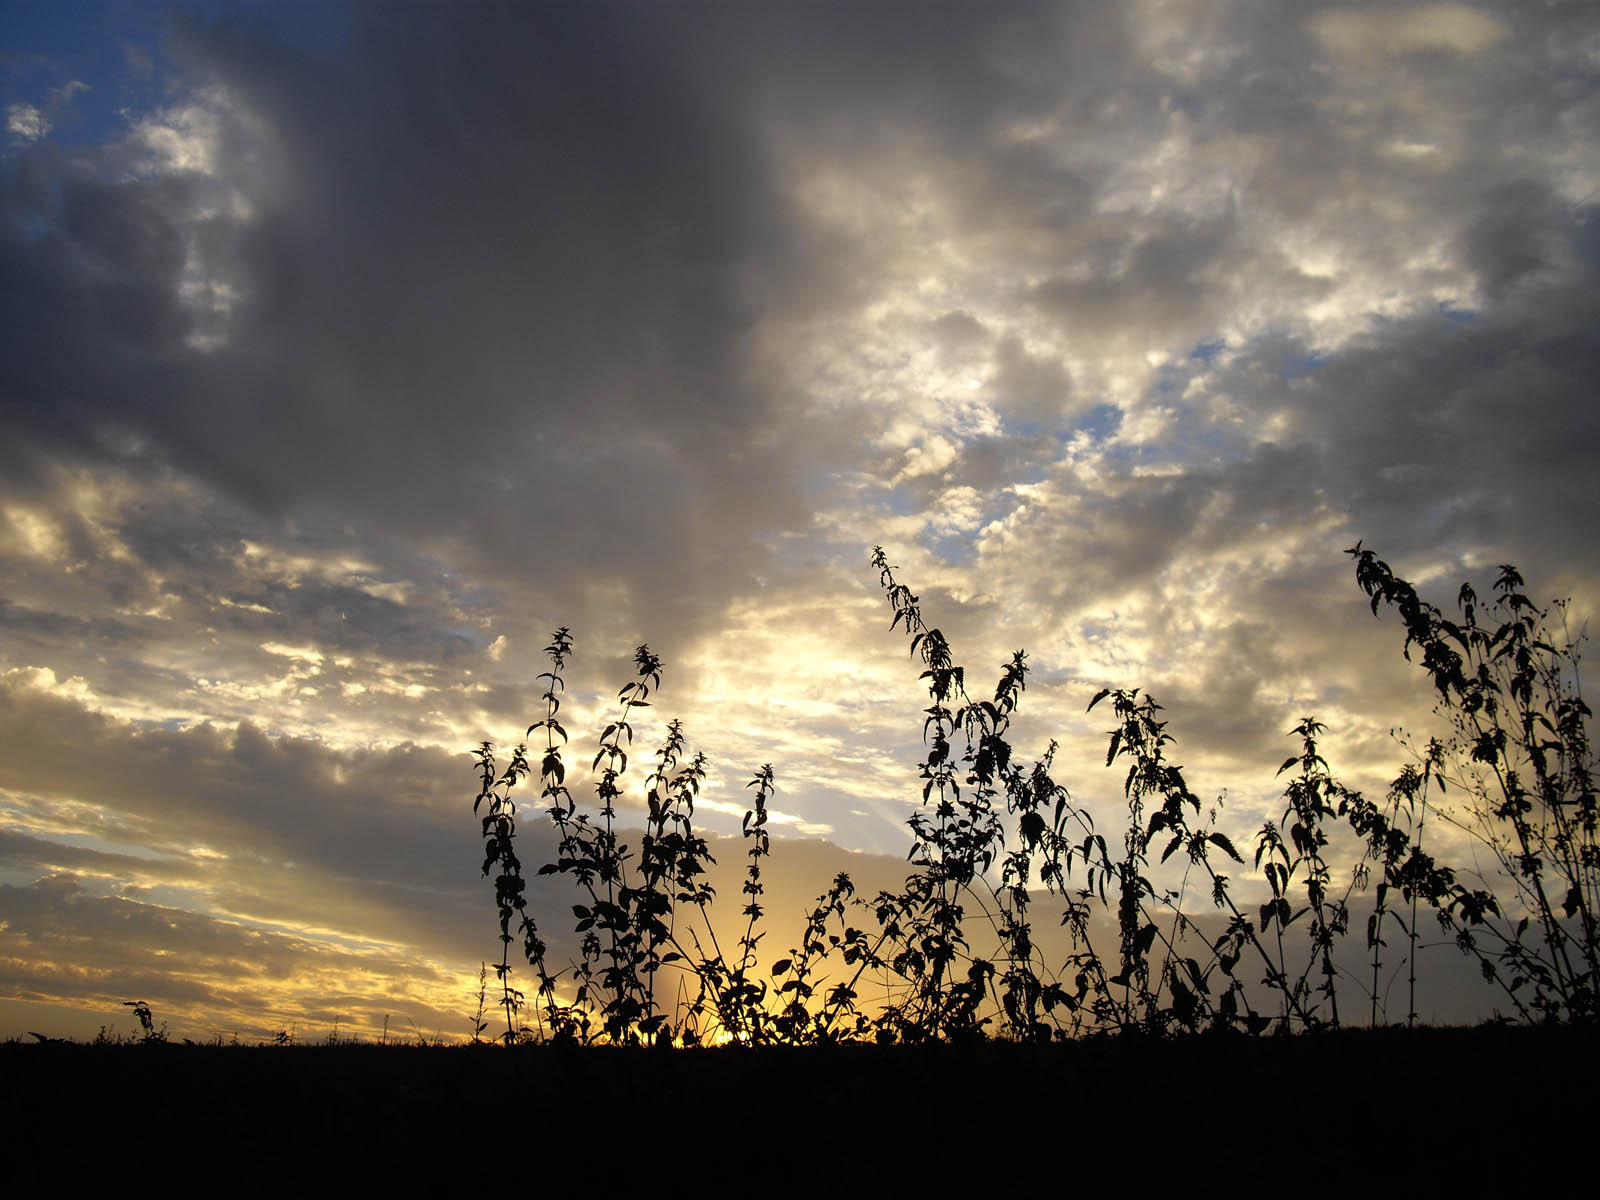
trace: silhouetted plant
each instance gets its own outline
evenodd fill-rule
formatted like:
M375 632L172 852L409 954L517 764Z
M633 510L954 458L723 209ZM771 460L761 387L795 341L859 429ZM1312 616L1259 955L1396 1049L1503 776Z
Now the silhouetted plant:
M488 848L485 869L500 863L497 891L503 949L509 947L512 919L520 916L525 956L540 978L540 1030L518 1030L514 1018L523 998L509 983L509 953L502 954L508 1042L549 1031L555 1038L658 1044L702 1042L715 1025L739 1040L765 1040L772 1023L763 1008L766 987L753 981L760 917L760 859L770 852L764 826L774 778L769 765L756 774L756 807L746 816L745 833L755 839L747 875L747 922L737 966L729 966L718 943L709 908L715 896L706 871L715 861L693 823L695 801L707 773L706 759L698 752L685 764L687 740L680 722L670 721L645 784L646 819L637 855L619 836L617 809L634 733L632 718L661 684L662 662L644 645L635 650L635 678L619 691L620 711L605 725L593 763L598 813L581 811L567 784L562 752L568 736L558 716L572 642L569 629L561 628L546 649L553 668L544 674L546 713L527 732L546 731L539 778L556 838L557 857L538 868L538 875L571 875L589 902L572 905L580 946L569 970L550 971L546 948L526 910L519 864L510 848L515 814L510 791L529 770L525 744L515 748L511 766L496 776L491 745L479 747L480 803L490 803L484 825ZM700 930L679 924L684 905L701 916ZM662 971L677 971L675 992L662 987ZM561 978L571 973L571 999L560 996Z
M1007 1030L1025 1040L1049 1040L1056 1026L1043 1018L1060 1006L1073 1007L1059 982L1042 980L1035 966L1033 931L1027 915L1030 901L1028 888L1036 857L1040 858L1039 880L1052 890L1063 885L1073 849L1062 831L1069 818L1082 825L1088 818L1072 807L1069 793L1049 776L1058 745L1053 741L1029 773L1009 763L1004 773L1008 811L1017 817L1018 841L1002 858L1002 893L1010 903L999 905L999 931L1006 956L1006 966L1001 976L1000 1003ZM1020 674L1024 664L1020 651L1014 662Z
M746 878L742 890L747 900L743 913L746 918L745 930L739 941L739 963L730 976L723 992L722 1013L724 1022L735 1035L748 1042L763 1041L765 985L749 978L757 965L758 944L764 935L758 928L765 914L761 899L763 893L761 859L770 856L770 838L765 826L768 820L767 803L773 794L774 774L770 763L762 766L745 788L756 788L752 809L747 811L741 825L741 835L749 844Z
M1375 905L1367 926L1367 944L1372 956L1370 1024L1379 1025L1383 994L1387 992L1380 979L1385 923L1392 918L1406 936L1407 951L1404 961L1408 968L1408 1026L1415 1025L1419 903L1425 901L1432 910L1447 906L1459 890L1452 869L1437 867L1423 849L1429 785L1443 761L1443 745L1431 738L1421 761L1422 769L1407 763L1389 789L1387 810L1381 810L1356 794L1340 810L1356 833L1365 838L1371 855L1381 865L1382 877L1375 888ZM1388 896L1397 889L1410 912L1389 912ZM1492 899L1481 895L1469 902L1472 910L1485 910Z
M770 856L767 804L774 792L774 774L770 764L764 764L745 787L756 789L752 807L746 812L741 825L742 838L749 843L748 862L743 885L745 926L738 943L738 964L726 964L712 934L713 952L708 955L695 935L695 969L701 989L700 1005L708 998L722 1027L732 1039L745 1044L760 1044L779 1039L766 1008L767 984L755 978L758 944L766 934L758 929L765 914L761 859Z
M978 1035L992 1019L984 1013L985 1001L995 997L996 958L1007 964L1000 976L1006 993L996 1001L1013 1035L1040 1037L1048 1026L1038 1020L1038 1005L1054 1006L1060 989L1047 994L1032 965L1033 947L1027 918L1025 885L994 887L986 875L1005 852L1005 832L996 804L1003 789L1010 811L1021 811L1036 844L1044 841L1037 807L1050 797L1065 798L1048 777L1048 759L1041 759L1028 779L1012 764L1012 749L1006 735L1026 679L1025 655L1019 650L1004 668L992 700L971 700L965 689L965 669L956 664L943 632L924 623L917 596L897 580L881 546L871 556L893 614L891 629L904 625L912 655L921 657L932 704L925 710L922 802L933 814L915 813L908 822L915 838L909 859L920 869L906 879L903 893L880 893L873 907L888 947L881 957L911 986L905 998L887 1005L878 1024L898 1039L917 1041ZM969 901L992 920L1003 941L993 956L973 956L965 930ZM1024 879L1022 859L1010 859L1011 879ZM952 738L962 739L959 766Z
M1564 604L1555 605L1558 621L1523 594L1523 577L1510 565L1500 567L1487 623L1481 623L1477 595L1468 583L1458 593L1459 620L1449 619L1359 542L1352 550L1358 583L1370 598L1374 615L1385 604L1397 610L1406 628L1405 656L1415 644L1440 697L1437 708L1453 731L1433 755L1413 752L1420 761L1431 761L1441 794L1456 788L1459 803L1420 803L1490 852L1504 895L1486 878L1484 888L1448 890L1434 902L1441 922L1482 965L1486 978L1499 985L1524 1019L1592 1021L1600 1014L1596 993L1600 976L1600 853L1596 839L1600 818L1587 725L1592 714L1582 698L1579 669L1583 636L1567 629Z
M482 819L485 845L484 875L498 865L495 881L502 953L495 970L501 986L501 1003L507 1025L502 1039L509 1045L518 1037L517 1015L524 1003L524 995L511 984L510 946L515 939L512 929L513 918L520 917L519 926L530 948L530 961L536 952L542 958L543 945L537 938L536 927L526 908L525 882L514 846L516 808L511 791L528 772L525 747L518 745L508 766L498 773L491 743L482 742L476 752L481 787L473 809L477 813L486 800L489 806Z
M487 1009L487 979L488 965L485 961L480 966L476 996L476 1007L472 1022L471 1042L478 1043L482 1040L482 1035L489 1026L485 1016ZM384 1042L387 1042L388 1015L385 1014Z
M1241 906L1218 863L1244 860L1217 824L1221 797L1208 815L1168 753L1174 742L1158 704L1137 690L1101 690L1088 708L1109 697L1118 723L1109 733L1105 765L1125 764L1126 827L1116 850L1053 776L1057 744L1025 769L1008 740L1029 667L1021 650L1004 665L992 699L973 699L945 636L925 622L917 596L899 582L881 547L872 555L896 628L903 626L927 687L920 809L910 817L912 873L866 902L843 873L817 898L790 953L759 974L773 768L764 765L749 782L742 932L730 961L718 942L706 869L714 861L692 818L708 765L670 721L644 784L645 819L637 853L619 837L619 807L636 715L661 684L662 662L643 645L593 760L598 813L582 812L567 787L559 706L571 638L563 627L550 644L544 717L527 731L546 730L539 774L558 853L538 874L571 876L588 902L572 905L579 950L570 967L553 972L527 906L515 836L514 787L531 772L524 745L500 771L488 742L477 750L487 872L494 866L503 955L498 966L508 1043L531 1036L655 1044L695 1044L716 1036L751 1045L861 1040L908 1043L996 1036L1027 1040L1115 1031L1153 1035L1338 1026L1342 1021L1337 943L1349 930L1353 896L1377 878L1366 940L1371 976L1345 975L1370 993L1369 1022L1380 1022L1388 929L1405 935L1409 1023L1415 1023L1419 913L1428 908L1528 1018L1584 1020L1595 1016L1596 810L1585 708L1577 688L1578 638L1557 643L1507 567L1497 582L1499 626L1478 626L1471 589L1462 589L1463 621L1449 622L1359 545L1356 577L1374 605L1395 605L1435 682L1456 737L1427 744L1378 806L1334 779L1318 745L1326 728L1312 716L1296 724L1281 817L1259 830L1255 859L1267 898ZM1469 888L1422 848L1430 812L1491 847L1514 891L1498 896L1491 880ZM1030 917L1035 885L1058 898L1070 946L1056 966L1044 962ZM511 984L514 929L539 980L538 1031L517 1026L524 998ZM1334 837L1342 820L1361 840L1349 871L1336 871ZM1188 889L1204 884L1216 914L1205 935ZM1256 1009L1244 976L1257 969L1277 1016ZM1100 914L1115 928L1115 951L1095 946ZM869 972L884 988L875 1009L861 1000ZM1467 801L1458 809L1437 800L1450 788Z
M1210 858L1213 848L1242 863L1229 837L1213 828L1192 828L1188 814L1201 812L1201 802L1188 786L1180 766L1167 761L1166 749L1173 741L1153 699L1134 690L1105 690L1093 697L1090 710L1109 695L1120 726L1109 734L1107 766L1124 757L1130 760L1123 788L1129 803L1130 824L1124 842L1127 858L1119 864L1110 860L1103 837L1084 842L1083 855L1090 878L1086 900L1098 889L1103 904L1108 879L1118 883L1119 974L1107 979L1097 959L1091 961L1100 999L1094 1010L1100 1024L1152 1033L1239 1026L1259 1033L1269 1022L1253 1010L1235 971L1245 950L1253 951L1265 970L1264 982L1284 996L1284 1022L1292 1015L1307 1019L1280 965L1261 943L1255 924L1242 912L1229 891L1229 877L1217 871ZM1148 864L1148 846L1160 834L1167 836L1159 864L1183 850L1191 867L1200 866L1210 880L1212 905L1228 913L1229 925L1207 948L1205 963L1177 951L1192 926L1182 907L1188 872L1178 890L1159 897L1172 918L1172 932L1165 935L1144 898L1157 899L1157 888L1140 873ZM1147 958L1159 939L1165 955L1153 989ZM1109 991L1112 985L1123 989L1120 1006Z
M167 1027L165 1022L158 1031L155 1026L152 1009L146 1001L124 1001L124 1006L130 1007L142 1031L141 1040L143 1044L162 1044L168 1041Z
M1288 757L1278 770L1280 774L1298 765L1301 772L1286 786L1287 807L1278 823L1266 822L1258 836L1255 864L1269 884L1272 898L1261 906L1261 928L1275 933L1279 976L1308 1020L1320 1020L1317 1004L1312 1003L1309 981L1311 970L1318 969L1323 979L1319 990L1328 1007L1330 1024L1339 1026L1336 977L1332 954L1334 942L1348 930L1347 898L1331 899L1332 871L1322 854L1330 839L1324 823L1348 806L1354 795L1330 776L1326 761L1317 751L1317 737L1325 731L1325 725L1307 716L1291 732L1303 742L1300 755ZM1292 978L1285 960L1284 933L1304 916L1309 918L1310 957L1300 974ZM1301 875L1306 898L1305 906L1295 908L1290 889L1297 875Z

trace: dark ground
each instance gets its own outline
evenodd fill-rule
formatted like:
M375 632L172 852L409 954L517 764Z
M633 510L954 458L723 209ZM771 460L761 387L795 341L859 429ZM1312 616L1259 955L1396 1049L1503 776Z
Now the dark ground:
M373 1046L212 1047L179 1045L0 1044L5 1139L15 1148L92 1135L97 1154L180 1153L183 1147L342 1155L380 1149L386 1154L460 1136L490 1152L502 1140L642 1146L711 1143L736 1156L806 1159L849 1143L868 1149L919 1144L917 1155L977 1153L995 1160L1190 1143L1200 1162L1232 1144L1332 1138L1352 1150L1391 1129L1414 1141L1522 1121L1550 1129L1570 1116L1591 1130L1598 1035L1583 1028L1486 1028L1354 1031L1295 1037L1205 1038L1165 1042L1113 1039L1044 1046L825 1047L806 1050L706 1050Z

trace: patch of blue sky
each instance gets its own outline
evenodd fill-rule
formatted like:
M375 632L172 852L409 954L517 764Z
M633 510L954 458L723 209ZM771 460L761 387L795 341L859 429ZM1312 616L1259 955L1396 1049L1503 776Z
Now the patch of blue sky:
M265 5L259 0L190 0L188 8L210 22L226 25L237 24L252 32L259 31L294 48L324 57L335 58L348 49L356 21L361 18L359 5L327 3L323 0L281 0ZM383 15L383 5L377 11Z
M39 880L40 874L38 870L0 866L0 886L7 886L21 888L26 888Z
M43 139L67 146L101 145L115 139L126 127L125 113L141 113L155 107L163 97L153 68L164 20L162 6L114 4L101 0L60 0L54 3L28 3L11 6L6 16L8 53L1 102L7 109L24 104L38 111L50 125Z
M1168 401L1184 394L1192 380L1205 375L1216 368L1213 364L1227 345L1224 340L1219 339L1196 344L1186 357L1169 360L1158 370L1148 391L1149 395Z
M1447 320L1458 323L1465 324L1474 322L1478 316L1477 310L1458 306L1449 301L1443 301L1438 304L1438 313Z
M1123 411L1119 406L1111 404L1100 404L1089 409L1081 416L1070 430L1064 432L1063 437L1068 440L1080 432L1088 434L1097 441L1104 441L1113 436L1120 430L1123 420Z
M969 565L973 560L975 545L975 532L963 531L954 531L945 533L933 532L924 538L925 549L949 566L960 566Z
M90 833L68 832L33 833L41 839L69 847L96 853L137 859L154 863L167 863L177 861L174 856L156 851L149 847L105 839Z
M1078 626L1079 636L1089 643L1114 642L1122 633L1115 613L1109 620L1091 619L1081 621Z
M923 510L923 502L908 489L898 484L885 488L879 495L880 500L892 515L899 516L913 515Z
M1002 519L1014 511L1018 502L1009 488L1002 488L987 494L972 532L975 536L994 522ZM1026 477L1013 481L1026 486L1041 483L1048 477L1048 471L1040 470L1031 473Z
M1104 446L1103 455L1106 463L1129 464L1157 460L1168 463L1203 462L1229 457L1237 451L1237 433L1231 426L1217 424L1193 406L1182 401L1175 386L1164 387L1157 380L1146 394L1169 415L1161 442L1155 446L1138 443L1111 441Z
M953 567L972 563L977 539L990 524L1009 515L1018 504L1009 488L999 487L982 493L982 500L973 516L963 519L959 525L940 520L941 513L937 509L929 510L919 507L915 511L931 519L921 539L925 549ZM1039 482L1046 476L1041 470L1030 482Z
M226 910L217 908L210 902L204 889L170 884L156 884L128 898L145 905L200 914L211 917L228 917Z
M163 719L136 719L134 723L136 728L141 732L154 732L179 733L191 727L194 723L193 719L188 717L168 717Z
M192 0L181 9L163 4L102 0L34 0L8 5L5 18L6 58L0 81L0 109L24 105L41 115L50 126L41 139L67 147L103 146L118 140L134 122L172 103L170 84L174 66L164 53L177 14L220 28L235 28L265 36L314 54L335 58L349 41L354 6L295 0L264 6L257 0ZM0 146L15 151L20 139L10 135Z
M1129 464L1149 457L1147 447L1139 444L1126 442L1112 442L1105 446L1103 453L1104 460L1110 464Z

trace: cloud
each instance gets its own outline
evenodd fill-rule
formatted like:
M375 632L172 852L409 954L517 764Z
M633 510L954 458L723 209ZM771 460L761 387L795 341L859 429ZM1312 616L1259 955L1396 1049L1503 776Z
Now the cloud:
M74 79L48 90L42 107L23 101L12 102L6 106L6 130L16 145L36 142L48 136L58 125L71 120L73 102L79 94L90 90L90 85L80 80Z
M1489 14L1464 4L1426 4L1404 11L1385 11L1374 9L1338 8L1319 14L1312 22L1318 37L1335 52L1350 56L1398 56L1444 51L1464 56L1476 55L1508 36L1506 26Z
M6 130L13 138L26 142L38 140L50 131L50 122L39 109L30 104L18 102L7 106L6 113Z

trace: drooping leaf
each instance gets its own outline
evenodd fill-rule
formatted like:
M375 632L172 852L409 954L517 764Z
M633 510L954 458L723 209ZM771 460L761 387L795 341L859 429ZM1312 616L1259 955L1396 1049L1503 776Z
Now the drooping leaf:
M1148 924L1140 930L1135 940L1134 949L1137 956L1141 958L1147 956L1158 932L1157 927L1153 924Z

